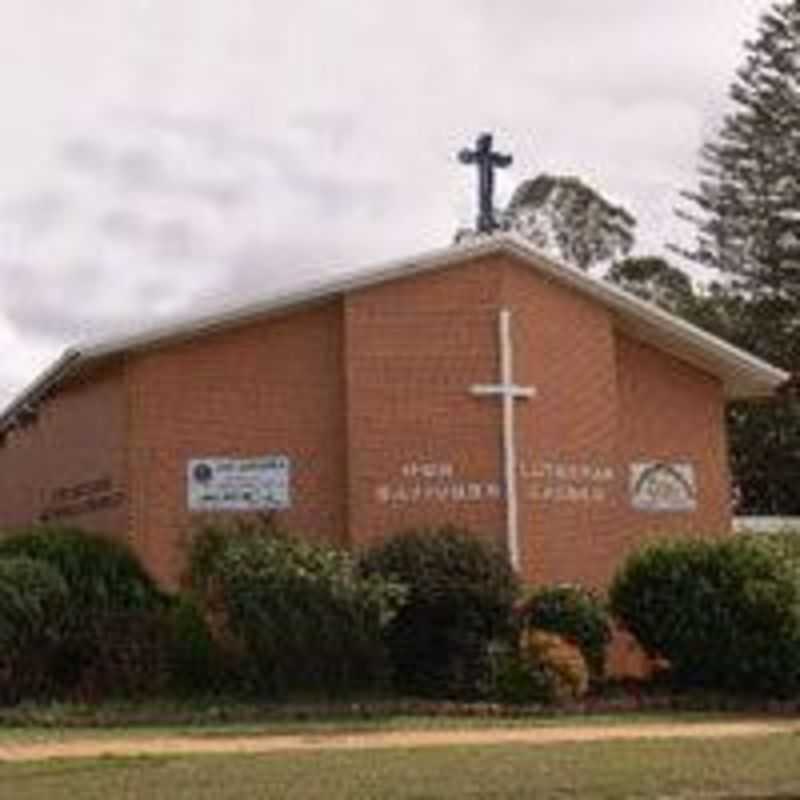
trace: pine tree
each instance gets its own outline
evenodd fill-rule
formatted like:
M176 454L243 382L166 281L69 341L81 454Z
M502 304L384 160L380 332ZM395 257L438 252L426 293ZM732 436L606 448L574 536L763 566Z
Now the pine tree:
M697 191L683 193L693 211L680 213L697 227L696 245L683 254L718 273L716 301L724 312L715 316L725 324L715 332L789 371L800 372L800 0L776 2L761 18L756 37L745 43L745 59L730 88L731 109L716 136L701 148L700 179ZM742 511L747 513L800 514L800 403L795 392L786 392L769 406L735 405L729 415L734 476L742 492Z
M762 17L758 37L745 43L746 59L729 90L734 109L725 118L717 138L706 143L701 152L700 186L697 192L684 193L700 213L689 217L698 227L697 247L691 254L696 261L726 274L731 288L755 298L800 302L800 0L777 4Z

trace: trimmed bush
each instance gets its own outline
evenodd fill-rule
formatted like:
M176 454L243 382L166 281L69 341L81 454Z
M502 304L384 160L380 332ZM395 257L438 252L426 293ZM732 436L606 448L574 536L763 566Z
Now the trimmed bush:
M69 597L68 587L59 572L47 564L23 557L0 559L0 702L13 703L27 696L45 693L49 690L49 666L55 647L60 643Z
M604 676L606 648L610 642L612 633L610 616L605 605L594 592L579 586L564 584L537 589L519 608L519 616L524 627L555 633L579 647L589 667L593 679L598 680Z
M376 576L360 576L350 555L332 546L293 537L278 531L269 520L241 525L234 529L210 528L200 533L195 542L191 562L192 582L215 626L234 637L233 649L240 646L244 676L254 691L277 698L300 694L329 695L373 690L381 686L388 669L380 631L398 598L398 588Z
M394 684L400 691L423 696L467 696L479 694L489 672L488 647L491 641L510 635L512 607L517 596L517 582L505 556L471 532L453 527L409 531L393 536L363 555L361 564L365 573L401 583L407 590L406 602L386 628L386 640L392 660Z
M233 664L227 659L224 649L214 636L201 607L191 595L181 595L175 599L168 613L169 641L167 657L170 680L170 688L180 694L213 694L228 690L233 679Z
M518 705L541 705L554 703L557 695L555 683L552 673L548 672L541 663L532 661L523 657L517 643L500 643L490 649L490 664L491 670L486 694L494 700L504 703Z
M131 552L118 542L74 528L44 526L16 532L0 540L0 563L24 559L48 568L63 581L68 597L65 607L52 626L52 646L42 650L38 666L42 675L38 696L91 699L149 691L161 680L162 667L163 617L166 601Z
M717 541L681 540L652 545L631 556L616 575L610 593L612 610L650 655L669 661L673 678L679 686L774 694L783 694L800 689L800 578L789 560L776 557L770 548L744 536Z

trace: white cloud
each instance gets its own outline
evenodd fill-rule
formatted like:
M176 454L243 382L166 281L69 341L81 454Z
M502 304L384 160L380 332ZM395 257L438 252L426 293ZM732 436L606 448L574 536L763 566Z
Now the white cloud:
M513 152L516 164L499 179L499 194L506 197L517 182L541 171L578 173L638 216L643 247L656 250L677 231L672 213L680 189L692 185L697 149L724 107L725 88L741 58L741 39L754 33L756 19L769 0L675 0L669 4L624 0L561 0L556 4L527 0L450 0L335 4L299 0L288 5L250 0L202 3L185 0L75 0L66 4L31 0L4 15L0 44L8 68L0 73L0 96L7 98L0 147L4 178L0 199L0 405L50 357L74 339L196 306L202 297L249 296L302 275L405 254L448 242L456 228L474 215L474 177L453 158L480 130L495 130L499 148Z

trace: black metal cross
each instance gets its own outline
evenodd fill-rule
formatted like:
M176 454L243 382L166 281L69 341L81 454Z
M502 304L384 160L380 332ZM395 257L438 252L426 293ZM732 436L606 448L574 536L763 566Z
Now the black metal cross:
M462 164L477 164L479 177L478 193L479 205L479 211L477 219L477 232L482 233L490 233L499 227L494 215L493 197L494 191L494 169L503 168L510 166L513 159L511 155L503 155L492 151L492 133L482 133L477 138L475 150L464 149L459 152L458 157Z

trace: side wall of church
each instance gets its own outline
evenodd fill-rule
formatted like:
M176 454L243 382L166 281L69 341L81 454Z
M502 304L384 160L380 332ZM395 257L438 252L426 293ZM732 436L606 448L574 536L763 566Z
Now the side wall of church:
M628 503L622 527L620 546L627 546L636 535L686 532L701 535L717 535L729 533L732 528L731 495L723 386L719 380L651 346L618 332L616 337L621 419L620 448L622 459L628 464L655 462L692 465L696 481L696 510L684 512L656 513L635 510Z
M238 459L280 454L290 459L291 509L277 513L283 527L299 534L344 542L346 526L346 474L342 372L341 302L336 300L287 315L255 321L239 327L132 355L128 364L131 413L131 515L136 546L158 579L166 585L176 585L184 566L190 532L211 517L188 511L187 471L189 460L217 457Z
M54 523L75 525L90 530L124 536L128 529L127 521L126 404L123 366L116 364L65 386L54 396L41 404L35 420L9 434L0 448L0 528L4 529L28 525L46 519Z
M605 587L626 555L652 537L685 533L708 536L726 534L731 528L723 387L719 380L680 360L621 332L611 312L564 286L533 276L528 269L511 263L505 271L504 305L512 310L517 382L537 387L537 397L517 406L518 491L523 573L529 581L570 582ZM640 510L634 507L631 480L633 471L649 464L681 465L692 469L696 485L695 509L682 511Z

